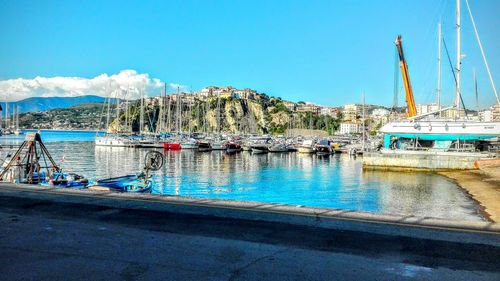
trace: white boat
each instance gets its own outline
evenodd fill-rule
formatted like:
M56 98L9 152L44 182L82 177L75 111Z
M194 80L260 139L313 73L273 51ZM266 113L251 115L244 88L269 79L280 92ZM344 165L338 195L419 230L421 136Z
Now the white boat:
M440 97L441 39L441 29L439 24L438 64L437 97L438 110L433 112L417 116L408 70L404 56L402 46L401 37L397 37L396 44L399 54L401 71L405 85L406 96L408 107L409 117L407 120L391 122L383 126L380 130L384 135L384 149L390 149L435 150L447 151L463 147L470 147L469 151L473 151L477 149L476 144L483 140L494 139L500 137L500 121L483 122L467 117L460 117L460 112L465 112L460 110L461 103L463 104L461 96L460 71L461 64L460 31L461 27L460 20L460 0L457 0L456 14L457 40L456 83L455 104L450 107L441 109ZM458 117L454 119L441 118L440 115L447 110L452 110L456 111ZM496 98L497 103L500 107L500 102L497 95L487 62L482 52L483 57ZM472 13L469 11L478 43L479 41L479 36L473 20ZM479 46L482 51L482 47L480 43Z
M212 150L225 150L226 148L225 142L221 141L215 141L211 143L211 146Z
M251 145L251 149L252 153L265 153L269 152L269 146L268 144L260 143L255 143Z
M188 139L190 140L185 140L180 142L181 148L182 149L198 149L198 143L197 141L193 139Z
M315 148L314 141L312 140L305 140L297 147L297 151L300 153L315 153Z
M104 136L99 136L95 138L95 145L98 146L103 146L124 147L129 147L134 146L139 144L138 142L134 142L134 141L127 137L121 136L117 136L108 135Z
M269 148L269 152L288 152L288 146L285 144L279 143L277 144L271 145Z

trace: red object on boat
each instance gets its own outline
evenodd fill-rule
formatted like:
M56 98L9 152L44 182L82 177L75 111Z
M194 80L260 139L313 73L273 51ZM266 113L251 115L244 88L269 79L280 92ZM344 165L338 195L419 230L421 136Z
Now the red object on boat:
M179 150L181 149L181 145L178 143L168 143L167 142L163 143L163 145L164 149L169 150Z
M226 145L226 150L229 151L237 151L241 150L241 146L238 144L234 142L228 142Z

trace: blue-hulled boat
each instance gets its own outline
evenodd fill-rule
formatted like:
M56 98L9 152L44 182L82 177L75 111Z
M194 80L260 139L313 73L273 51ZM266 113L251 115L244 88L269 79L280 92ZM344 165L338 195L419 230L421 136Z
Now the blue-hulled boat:
M50 178L39 181L39 184L43 186L55 187L68 188L86 188L89 184L88 180L81 176L74 173L54 172Z
M108 188L111 190L126 192L131 192L142 193L151 192L152 186L153 188L153 183L150 178L143 173L136 175L129 175L111 178L106 179L96 180L91 186Z

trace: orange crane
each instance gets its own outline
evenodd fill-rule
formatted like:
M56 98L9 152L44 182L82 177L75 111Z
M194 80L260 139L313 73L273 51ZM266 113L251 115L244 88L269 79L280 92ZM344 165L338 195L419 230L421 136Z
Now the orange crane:
M417 115L416 105L415 104L408 70L408 66L404 57L403 49L402 44L401 35L398 35L395 42L398 51L402 76L405 88L406 97L406 101L408 109L408 117L412 117Z

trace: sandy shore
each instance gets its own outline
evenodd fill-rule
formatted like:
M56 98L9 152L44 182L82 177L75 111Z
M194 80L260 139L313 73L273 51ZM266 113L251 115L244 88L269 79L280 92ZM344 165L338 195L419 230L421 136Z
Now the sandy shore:
M484 209L488 218L494 222L500 222L500 164L494 163L495 164L483 165L477 170L457 171L438 172L440 174L456 181L458 185L467 191Z

